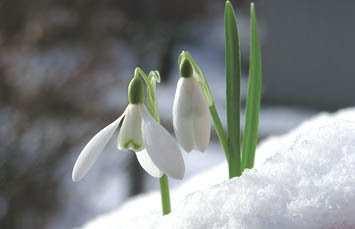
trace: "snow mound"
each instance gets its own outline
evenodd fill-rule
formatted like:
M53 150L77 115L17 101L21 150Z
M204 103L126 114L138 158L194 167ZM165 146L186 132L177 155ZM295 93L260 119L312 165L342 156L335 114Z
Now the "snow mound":
M158 192L146 194L132 200L113 213L100 217L84 226L85 229L142 228L176 228L201 229L210 228L214 229L227 228L257 229L262 228L278 229L309 228L315 229L319 228L355 228L355 109L348 109L332 114L321 114L304 123L289 133L279 137L272 137L261 143L257 150L257 159L255 169L247 170L241 177L230 180L227 179L227 169L225 164L218 165L210 170L192 178L172 192L172 198L173 212L167 216L160 216L160 197Z

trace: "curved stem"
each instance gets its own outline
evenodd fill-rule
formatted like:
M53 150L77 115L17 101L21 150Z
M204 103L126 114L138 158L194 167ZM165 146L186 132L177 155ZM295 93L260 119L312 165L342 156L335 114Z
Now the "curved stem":
M214 126L216 134L225 154L228 164L229 164L228 146L227 137L226 133L224 129L215 106L215 104L214 104L209 107L210 113Z
M158 108L156 98L156 83L160 81L160 77L158 71L151 71L148 76L146 74L141 68L137 67L135 71L135 74L139 74L141 76L145 83L147 87L147 99L146 101L148 110L150 114L157 122L160 122L160 120ZM171 212L170 195L169 185L168 181L168 177L164 174L159 180L160 184L161 202L163 215L169 214Z

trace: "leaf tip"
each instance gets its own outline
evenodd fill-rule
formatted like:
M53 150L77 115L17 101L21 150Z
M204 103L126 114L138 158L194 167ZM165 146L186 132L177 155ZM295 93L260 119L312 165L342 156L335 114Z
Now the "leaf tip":
M251 2L250 7L251 15L254 16L255 16L255 6L254 2Z
M231 2L228 0L225 2L225 11L228 12L226 11L232 9L233 11L233 6Z

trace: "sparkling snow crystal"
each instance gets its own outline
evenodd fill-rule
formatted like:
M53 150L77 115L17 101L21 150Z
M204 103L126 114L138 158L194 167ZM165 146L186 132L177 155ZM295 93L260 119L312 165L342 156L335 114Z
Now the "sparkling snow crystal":
M258 148L256 156L257 160L255 169L246 171L240 178L228 180L226 172L227 168L225 164L220 165L187 181L172 193L173 213L165 217L160 216L160 204L159 193L150 193L134 199L123 206L117 211L101 217L85 226L84 229L109 228L184 228L188 229L223 228L261 229L326 228L355 228L355 110L348 109L332 115L322 114L303 124L288 134L278 137L273 137L263 142Z

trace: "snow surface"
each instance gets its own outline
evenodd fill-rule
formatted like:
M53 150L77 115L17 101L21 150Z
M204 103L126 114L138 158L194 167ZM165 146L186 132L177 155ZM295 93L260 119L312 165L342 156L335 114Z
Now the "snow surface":
M227 179L227 168L225 162L186 181L180 186L172 191L172 199L173 211L169 216L160 217L160 197L158 191L142 195L128 202L116 211L100 217L85 225L83 229L144 228L187 228L191 229L218 228L246 228L250 229L265 228L279 229L288 228L355 228L355 109L346 109L333 114L323 113L304 123L289 133L282 136L269 138L260 144L257 150L257 159L255 169L246 171L241 177L230 180Z

